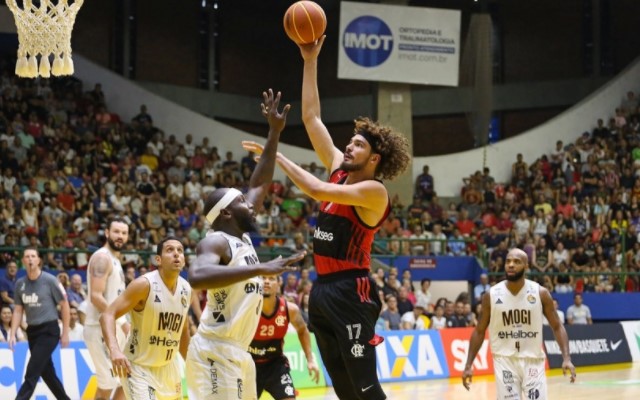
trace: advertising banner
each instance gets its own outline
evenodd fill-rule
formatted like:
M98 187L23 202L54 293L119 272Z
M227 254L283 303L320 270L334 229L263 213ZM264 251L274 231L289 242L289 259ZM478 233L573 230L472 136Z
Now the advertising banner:
M624 321L621 322L630 351L632 358L634 362L640 362L640 321Z
M418 7L397 6L365 3L342 2L341 7L339 37L338 78L349 79L454 86L458 85L458 74L460 54L460 11Z
M450 377L461 377L466 363L468 353L470 337L474 328L453 328L451 329L444 329L439 331L447 359ZM488 338L488 330L485 335L485 339L474 361L473 365L474 375L488 375L493 374L493 361L490 349L490 344Z
M62 382L69 397L73 399L92 399L96 388L95 368L84 342L71 342L68 348L61 349L57 346L52 358L57 373ZM0 344L0 399L14 399L22 382L30 355L27 342L18 342L13 353L6 344ZM33 399L37 400L56 399L41 378L36 387Z
M632 360L629 348L622 325L618 323L600 323L591 325L569 325L565 326L569 339L570 352L572 361L575 366L599 365L629 362ZM560 368L562 364L562 354L550 327L545 326L543 332L544 344L551 368Z
M440 335L434 330L427 331L392 331L379 333L385 340L376 347L378 377L379 376L381 382L390 382L446 378L449 374L447 362Z

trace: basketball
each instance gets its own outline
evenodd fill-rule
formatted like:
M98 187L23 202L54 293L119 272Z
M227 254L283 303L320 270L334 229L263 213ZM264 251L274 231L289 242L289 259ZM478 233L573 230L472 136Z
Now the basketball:
M316 3L312 1L298 1L289 7L284 16L283 24L287 36L297 44L307 44L312 43L322 36L326 28L326 17L322 8Z

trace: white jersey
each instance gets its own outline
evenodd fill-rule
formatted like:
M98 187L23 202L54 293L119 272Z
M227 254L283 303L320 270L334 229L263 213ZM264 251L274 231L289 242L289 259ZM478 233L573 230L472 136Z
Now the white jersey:
M131 332L124 350L127 357L132 363L149 367L160 367L173 362L179 351L179 345L183 329L186 322L191 298L191 287L185 279L179 276L174 294L167 288L160 275L158 269L142 276L149 281L150 288L143 311L130 310Z
M490 288L490 294L491 314L489 328L489 334L492 353L499 356L525 358L545 358L542 346L543 309L540 296L540 284L525 279L525 284L518 294L513 295L506 286L506 281L503 281Z
M259 321L262 304L263 281L261 277L256 277L221 288L207 290L207 303L201 318L198 333L207 338L214 340L218 339L234 342L243 349L247 349L253 338ZM244 234L242 239L217 231L209 233L209 235L220 235L228 241L232 256L228 266L236 266L258 264L259 260L248 234Z
M119 259L112 254L107 247L102 247L93 254L92 258L99 253L106 253L112 259L112 268L110 273L106 280L106 283L103 295L108 306L125 290L125 282L123 270ZM87 298L87 303L85 326L93 325L95 326L99 326L99 319L101 314L91 301L91 274L89 270L87 274L87 285L88 289ZM89 266L91 266L91 259L89 262Z

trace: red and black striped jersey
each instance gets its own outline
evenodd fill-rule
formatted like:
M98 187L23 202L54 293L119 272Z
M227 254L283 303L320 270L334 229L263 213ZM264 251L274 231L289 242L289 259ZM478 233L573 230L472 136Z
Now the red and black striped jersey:
M272 315L268 316L261 312L259 324L252 341L249 347L249 351L256 363L264 363L283 356L283 350L284 338L288 330L289 320L289 316L287 302L284 298L278 296L276 299L276 308Z
M313 240L315 265L318 275L324 275L347 270L358 269L368 270L370 267L371 249L375 234L379 229L381 224L391 210L388 204L383 216L375 226L370 226L364 223L357 214L354 206L334 203L325 201L321 203ZM348 175L346 171L338 169L332 173L329 182L335 184L344 184Z

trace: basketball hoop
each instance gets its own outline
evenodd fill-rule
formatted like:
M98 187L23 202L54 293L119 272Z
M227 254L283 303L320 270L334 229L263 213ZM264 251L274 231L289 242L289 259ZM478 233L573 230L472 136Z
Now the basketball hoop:
M15 0L7 0L7 5L13 14L17 28L19 42L18 55L15 71L16 75L27 78L35 78L39 76L48 78L53 74L54 76L71 75L75 72L71 55L71 35L76 16L84 0L70 0L74 3L69 6L69 0L58 0L57 4L53 4L54 0L35 0L38 4L33 4L34 0L24 0L21 9ZM52 55L53 65L49 62Z

